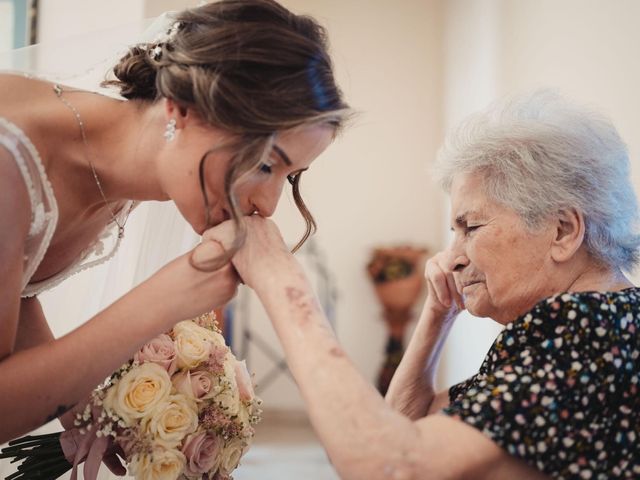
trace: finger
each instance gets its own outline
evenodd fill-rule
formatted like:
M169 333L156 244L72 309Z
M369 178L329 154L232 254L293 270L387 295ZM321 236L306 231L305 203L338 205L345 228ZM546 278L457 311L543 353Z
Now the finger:
M194 248L192 255L192 261L197 264L205 264L215 259L225 253L224 246L218 241L213 239L209 239L202 242Z
M451 297L447 283L446 275L437 263L430 260L427 264L427 279L433 292L440 303L446 306L451 306Z
M236 229L234 221L229 220L205 231L202 235L202 240L214 240L220 242L223 247L229 248L236 236ZM245 221L243 218L241 221Z
M463 311L464 307L463 299L457 288L455 280L452 274L446 275L448 287L452 295L454 301L459 309Z

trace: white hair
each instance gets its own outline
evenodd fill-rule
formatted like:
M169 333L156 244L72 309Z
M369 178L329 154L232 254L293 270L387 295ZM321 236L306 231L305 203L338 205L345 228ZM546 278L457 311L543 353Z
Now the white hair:
M585 243L589 254L609 265L631 270L639 261L638 211L636 197L630 179L630 169L627 149L612 123L601 115L588 109L571 104L555 92L543 90L499 102L465 120L449 137L438 154L437 171L442 185L449 193L454 176L464 173L480 173L484 176L486 193L490 198L518 213L530 230L539 227L546 218L564 209L574 208L583 214L585 221Z

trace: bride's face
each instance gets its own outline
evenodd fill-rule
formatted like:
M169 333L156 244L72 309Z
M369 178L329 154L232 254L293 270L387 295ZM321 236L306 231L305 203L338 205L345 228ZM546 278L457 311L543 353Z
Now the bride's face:
M242 215L258 214L268 218L274 213L284 185L290 177L309 168L310 164L326 149L333 139L333 129L321 124L282 132L277 135L271 154L258 169L239 180L235 186L235 195ZM199 125L188 125L178 132L174 141L168 142L166 159L162 173L165 192L175 203L180 212L198 234L202 234L207 227L205 205L200 184L199 166L201 158L205 153L229 140L221 131ZM212 227L230 218L230 208L225 196L224 178L233 155L230 150L220 149L210 154L205 162L204 179Z

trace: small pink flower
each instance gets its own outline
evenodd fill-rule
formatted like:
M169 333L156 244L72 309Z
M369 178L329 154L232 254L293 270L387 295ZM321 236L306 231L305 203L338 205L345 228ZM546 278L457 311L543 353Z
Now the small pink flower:
M218 436L204 431L199 431L187 436L183 445L182 452L186 458L186 464L184 474L188 476L199 476L216 468L217 461L222 449L222 441Z
M251 401L254 397L254 392L252 380L250 375L247 369L245 361L239 361L235 360L235 377L239 392L240 399L244 402Z
M228 347L221 345L212 345L212 346L208 361L208 367L212 372L222 374L224 371L224 365L226 361L229 350Z
M161 334L142 347L134 356L134 360L140 363L152 362L161 366L171 375L176 371L177 365L177 361L175 345L170 336L166 334Z

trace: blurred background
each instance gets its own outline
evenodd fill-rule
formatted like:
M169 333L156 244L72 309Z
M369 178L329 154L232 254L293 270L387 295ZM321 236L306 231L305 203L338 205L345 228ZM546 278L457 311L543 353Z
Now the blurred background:
M323 0L281 0L293 12L313 15L327 28L338 80L350 105L359 113L351 127L325 152L303 179L303 194L320 227L318 233L300 256L316 285L339 338L359 371L374 384L383 361L388 334L380 304L366 270L374 248L395 245L422 246L433 254L447 245L449 225L447 198L432 180L428 170L448 129L464 117L501 96L542 87L553 88L610 116L629 146L634 184L640 188L640 28L640 3L636 0ZM272 465L275 478L336 478L305 423L304 406L283 362L279 344L260 306L248 291L241 291L237 300L226 309L227 334L236 352L246 357L256 377L267 410L263 445L258 431L256 451L238 471L237 478L272 478L266 469L257 475L262 462ZM132 214L123 250L107 265L82 273L41 298L56 335L71 330L150 274L164 262L191 247L198 240L179 219L156 230L154 212L167 206L150 206ZM163 12L198 5L198 0L0 0L0 51L35 41L54 44L84 33L111 29L159 15ZM439 382L442 389L473 374L500 328L490 321L462 314L451 335L441 363ZM303 224L287 191L274 219L293 246L303 230Z

